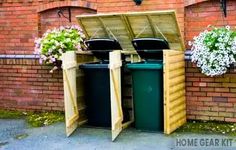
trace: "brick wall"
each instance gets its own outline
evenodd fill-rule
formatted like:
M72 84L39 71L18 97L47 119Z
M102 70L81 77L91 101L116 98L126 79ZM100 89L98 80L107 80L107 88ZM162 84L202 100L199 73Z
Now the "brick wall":
M56 22L56 11L58 7L68 7L66 6L77 7L72 9L72 15L74 24L75 22L75 15L83 13L88 13L95 12L96 6L91 2L95 0L85 1L81 1L73 0L75 1L43 0L24 0L18 1L6 0L1 2L0 3L0 36L0 54L32 54L34 46L34 41L35 37L38 37L38 33L41 33L41 22L43 26L43 32L45 29L44 27L50 26L48 27L58 26L59 22L60 21ZM62 24L65 24L65 20L61 19ZM45 18L46 15L50 18ZM49 23L50 20L53 23ZM42 13L42 19L40 15L41 15Z
M55 27L60 27L58 26L64 25L62 26L73 24L77 24L76 15L81 14L88 14L95 13L95 11L82 8L78 8L72 7L71 10L71 23L68 22L68 19L67 19L63 17L59 18L57 13L58 9L56 8L51 9L46 11L41 12L40 15L40 26L41 28L40 33L44 33L46 30L51 29ZM68 8L66 7L61 8L62 11L65 16L68 16Z
M213 78L207 77L200 73L200 70L191 63L187 61L186 70L186 81L187 89L186 87L187 103L187 114L189 119L213 120L226 121L236 122L236 70L232 67L228 73L222 76ZM222 26L227 25L236 26L236 1L232 0L228 0L228 12L227 10L228 15L227 19L223 17L219 1L209 0L211 1L199 0L204 2L195 1L196 4L192 3L186 3L187 7L185 9L185 41L186 45L187 45L187 41L192 40L193 37L197 35L202 31L209 25ZM189 48L189 46L185 47Z
M97 1L98 13L118 12L122 12L139 11L149 11L168 10L176 10L177 14L178 22L180 26L182 33L183 35L184 27L184 0L164 0L166 1L160 0L143 0L142 4L139 6L136 5L133 0L99 0Z
M199 69L195 67L195 65L190 62L187 62L186 67L186 84L187 114L189 119L213 120L225 121L236 122L236 72L233 66L228 73L224 75L217 77L211 78L213 77L208 77L200 73Z
M229 25L235 28L236 24L236 1L234 0L228 0L227 10L228 15L226 19L225 17L224 19L223 14L221 9L221 5L219 1L211 0L209 1L203 2L188 6L185 9L185 39L187 47L188 49L187 41L192 40L193 37L199 34L199 32L203 31L209 25L220 26Z
M58 6L64 9L69 6L72 8L72 17L74 23L76 21L74 16L83 13L97 13L137 11L153 11L171 9L176 9L179 23L181 30L185 38L185 44L201 31L209 24L220 26L227 24L234 26L236 25L236 1L232 0L228 0L228 18L222 20L219 1L213 0L167 0L163 1L151 0L144 0L141 6L136 6L133 0L20 0L16 1L8 0L0 0L0 54L32 54L33 50L33 40L47 29L62 24L64 25L69 23L64 19L58 20L56 12ZM39 65L36 59L0 59L0 107L11 109L30 110L63 110L63 100L62 77L61 71L53 74L49 74L49 67ZM200 73L199 69L188 61L186 66L187 114L189 119L218 120L231 121L236 122L236 113L234 110L236 107L236 82L234 70L233 67L229 73L221 77L213 78L207 77Z
M23 110L57 110L61 111L64 110L63 97L63 86L62 71L55 71L53 74L49 73L51 66L44 66L40 65L36 59L0 59L0 108L14 109Z
M32 1L28 0L16 1L8 1L0 2L0 55L5 54L11 54L19 55L21 54L32 55L34 50L34 39L44 32L48 29L62 25L76 24L76 15L81 14L96 13L96 7L93 0L87 1L51 1L53 0L48 1L36 0ZM61 71L54 72L53 74L49 73L51 66L43 66L38 64L38 59L20 59L16 58L6 59L0 58L0 108L24 110L35 110L39 111L46 110L55 110L64 111L63 93L63 81ZM66 8L71 7L72 19L72 23L70 23L64 18L59 18L57 14L57 10L60 5L62 10L66 10ZM64 15L68 15L68 11L64 11Z

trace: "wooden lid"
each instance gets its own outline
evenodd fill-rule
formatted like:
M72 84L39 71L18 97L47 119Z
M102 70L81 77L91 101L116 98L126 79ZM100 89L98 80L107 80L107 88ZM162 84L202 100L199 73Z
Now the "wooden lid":
M135 50L131 42L134 38L163 38L169 43L170 49L175 50L185 50L185 49L177 21L175 11L151 11L149 12L139 12L119 13L95 14L83 15L79 15L76 17L79 23L87 37L87 39L100 38L109 38L117 40L120 44L123 50Z

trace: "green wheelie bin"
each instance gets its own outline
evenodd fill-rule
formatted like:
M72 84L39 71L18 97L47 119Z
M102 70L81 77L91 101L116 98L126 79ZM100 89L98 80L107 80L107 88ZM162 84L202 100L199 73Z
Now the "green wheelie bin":
M163 112L163 49L169 49L169 45L165 40L157 38L143 38L139 39L135 39L132 41L135 48L139 55L144 61L136 63L131 63L126 65L128 69L130 69L132 76L133 98L134 107L135 127L136 129L146 131L163 131L163 121L164 123L163 117L164 113Z

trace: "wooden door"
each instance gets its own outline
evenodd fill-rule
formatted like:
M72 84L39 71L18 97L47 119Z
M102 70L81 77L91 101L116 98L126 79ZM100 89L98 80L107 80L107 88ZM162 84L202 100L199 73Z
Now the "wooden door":
M121 100L121 68L122 64L121 59L121 52L119 51L112 51L114 52L110 52L109 58L110 64L109 62L110 76L110 85L111 103L111 109L112 127L112 140L113 142L122 130L122 126L123 116Z
M186 122L186 111L185 90L185 58L184 51L168 50L164 51L164 102L164 132L165 134L169 134L181 126Z
M63 66L62 64L63 70L64 89L64 97L65 113L66 131L67 136L70 136L75 130L78 126L78 120L79 116L77 104L77 100L76 83L76 69L77 65L76 58L76 54L74 51L70 51L68 52L67 52L62 55L63 61Z

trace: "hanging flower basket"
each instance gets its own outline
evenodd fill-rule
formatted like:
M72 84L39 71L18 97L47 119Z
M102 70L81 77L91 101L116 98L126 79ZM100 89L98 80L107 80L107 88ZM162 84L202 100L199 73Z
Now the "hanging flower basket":
M196 63L197 67L201 68L202 73L208 76L216 76L221 75L227 72L227 70L230 66L232 64L236 62L236 31L231 30L229 26L218 28L210 26L208 29L203 32L201 32L198 36L194 37L192 42L188 42L191 47L191 51L192 57L191 55L192 62Z
M62 61L62 54L66 52L67 51L79 51L85 48L84 40L85 36L82 31L82 29L78 26L75 25L71 26L62 26L58 28L54 28L53 30L47 30L47 32L43 34L42 38L39 38L35 39L35 49L34 54L39 55L40 59L39 60L40 64L44 63L46 64L50 64L54 66L51 71L52 72L53 70L60 69L62 64L61 59Z

